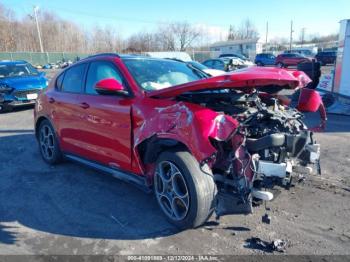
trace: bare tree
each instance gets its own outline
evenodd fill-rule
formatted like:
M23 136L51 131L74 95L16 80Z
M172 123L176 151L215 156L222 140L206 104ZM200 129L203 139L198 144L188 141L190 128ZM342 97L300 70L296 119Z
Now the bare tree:
M175 40L176 49L181 50L179 51L184 51L189 47L190 47L193 42L198 38L199 38L201 32L186 22L177 22L179 23L174 23L170 25L170 30L173 35L173 37Z
M257 29L254 24L251 20L247 18L248 19L243 20L240 25L238 29L239 30L236 30L234 25L230 25L228 33L228 40L235 40L250 39L254 39L259 37L259 34Z

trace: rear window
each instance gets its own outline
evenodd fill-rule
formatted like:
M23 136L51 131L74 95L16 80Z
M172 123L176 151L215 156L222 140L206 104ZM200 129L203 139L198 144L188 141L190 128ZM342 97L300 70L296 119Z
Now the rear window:
M65 92L78 93L80 93L82 90L84 80L84 76L86 65L87 64L79 64L81 65L74 66L70 68L65 72L63 82L61 86L61 90Z

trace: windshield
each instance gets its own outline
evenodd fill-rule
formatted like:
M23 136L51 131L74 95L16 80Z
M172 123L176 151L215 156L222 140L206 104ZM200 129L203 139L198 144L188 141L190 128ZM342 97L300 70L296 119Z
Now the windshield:
M33 66L27 63L28 64L24 64L23 63L19 64L0 64L0 78L11 77L20 77L27 76L38 75L39 73Z
M131 74L140 87L147 91L158 90L190 82L204 78L205 76L195 69L190 67L186 63L169 60L160 60L143 58L139 59L124 59L124 62L128 69Z

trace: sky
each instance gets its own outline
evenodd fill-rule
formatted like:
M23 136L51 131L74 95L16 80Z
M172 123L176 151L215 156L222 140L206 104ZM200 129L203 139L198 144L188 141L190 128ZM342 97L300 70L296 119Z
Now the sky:
M88 30L96 25L103 26L107 25L113 27L120 32L122 36L126 37L139 31L154 31L158 24L179 21L186 21L207 31L215 40L223 40L226 36L230 24L239 26L243 20L249 18L256 26L261 37L265 39L267 21L269 25L268 38L289 38L291 20L293 20L294 30L294 38L298 39L300 33L303 27L306 35L325 35L339 32L339 21L343 19L350 19L350 0L219 0L120 0L101 0L97 1L69 0L50 1L46 0L0 0L5 6L14 10L19 18L32 12L32 8L35 4L42 10L53 11L62 18L71 20Z

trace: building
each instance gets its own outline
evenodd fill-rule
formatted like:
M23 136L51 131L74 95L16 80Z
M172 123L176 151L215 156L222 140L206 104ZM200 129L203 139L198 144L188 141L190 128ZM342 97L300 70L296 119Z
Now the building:
M259 41L259 38L255 38L253 39L245 39L239 40L225 41L217 42L211 45L210 47L210 51L218 55L226 53L229 54L229 53L242 54L248 57L252 60L254 60L256 55L257 54L262 52L263 44L263 43Z
M343 96L350 97L350 73L349 75L350 69L350 19L345 19L340 22L340 28L338 45L337 58L336 62L335 71L333 91L334 92Z

